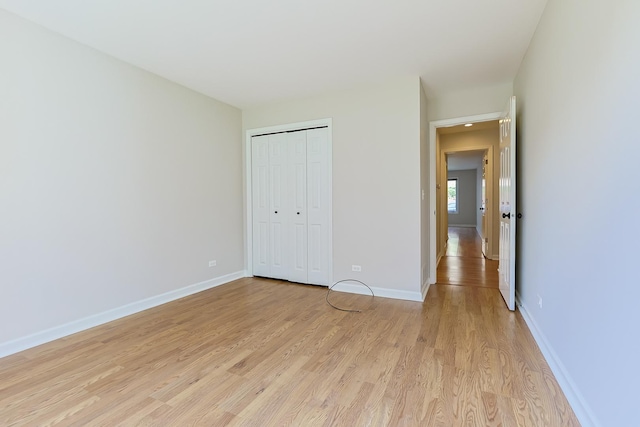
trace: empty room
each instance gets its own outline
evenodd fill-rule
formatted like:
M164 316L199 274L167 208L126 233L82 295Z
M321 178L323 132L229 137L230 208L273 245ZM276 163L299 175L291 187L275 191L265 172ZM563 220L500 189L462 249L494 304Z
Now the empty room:
M633 0L421 1L156 1L0 0L0 426L277 426L630 426L636 424L640 315L635 306L640 294L635 266L640 229L634 221L640 211L637 121L640 92L640 3ZM611 201L620 207L614 218L629 220L619 231L612 226ZM485 133L493 138L488 144L471 140Z

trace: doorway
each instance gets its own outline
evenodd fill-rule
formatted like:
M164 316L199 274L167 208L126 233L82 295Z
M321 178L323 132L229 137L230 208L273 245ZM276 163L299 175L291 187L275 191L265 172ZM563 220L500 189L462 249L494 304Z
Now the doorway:
M443 129L440 140L441 151L445 158L446 190L443 195L446 199L446 209L439 212L442 216L444 243L443 252L437 267L437 284L499 288L498 261L491 259L491 249L494 245L489 228L494 211L492 204L495 192L492 165L489 161L491 148L461 151L456 147L475 145L484 147L494 139L499 139L497 122L484 122L478 131L469 131L474 127L467 127L462 131L456 131L456 127Z
M434 208L430 224L430 266L432 272L431 283L498 287L497 272L499 253L499 224L497 224L498 200L497 176L493 171L500 161L493 156L499 155L499 112L483 115L431 122L431 177L430 194L431 204ZM452 198L456 189L459 193Z

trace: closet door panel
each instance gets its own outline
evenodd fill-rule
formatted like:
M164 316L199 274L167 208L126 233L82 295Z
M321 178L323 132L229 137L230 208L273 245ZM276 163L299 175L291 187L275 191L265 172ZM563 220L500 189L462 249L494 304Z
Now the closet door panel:
M322 128L253 137L251 146L252 164L252 203L253 271L255 275L311 284L329 285L329 251L331 211L328 129Z
M269 228L269 210L270 206L269 193L269 142L267 136L252 138L252 212L253 256L253 274L260 276L270 276L270 261L269 253L270 249Z
M270 277L287 280L289 266L287 250L289 229L288 194L288 147L286 134L269 135L269 169L270 185L269 190L270 208L269 212L270 236Z
M329 285L329 268L328 252L330 211L329 188L328 129L322 128L320 129L312 129L307 131L307 194L308 248L308 283L325 285Z
M291 221L291 232L288 246L290 259L289 280L294 282L307 283L307 164L307 144L306 131L287 133L289 153L289 177L288 181L289 209Z

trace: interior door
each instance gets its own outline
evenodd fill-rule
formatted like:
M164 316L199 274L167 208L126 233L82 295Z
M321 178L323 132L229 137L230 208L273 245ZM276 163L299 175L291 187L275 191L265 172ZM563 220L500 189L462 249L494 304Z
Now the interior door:
M288 258L287 249L288 239L289 207L287 202L288 194L287 180L288 176L288 152L287 133L269 135L270 208L269 212L270 234L270 277L278 279L288 280Z
M485 257L489 257L488 252L488 235L487 212L488 203L487 196L487 185L488 163L488 155L487 151L485 151L482 162L482 171L481 194L481 227L482 249L483 254Z
M329 132L327 127L307 130L307 191L308 197L307 201L308 213L308 284L329 285L330 276L329 267L329 253L331 214L331 194Z
M269 232L270 207L269 184L269 136L264 136L252 137L251 145L252 155L252 214L253 262L253 275L269 277L271 273L270 268L270 253L269 249L270 245Z
M307 283L307 167L307 131L286 133L288 142L289 160L288 196L289 196L287 211L291 220L291 224L288 238L289 262L289 275L288 280L301 283Z
M499 285L500 291L509 309L515 311L515 292L516 230L516 124L515 118L516 108L516 99L514 95L509 101L500 121L500 169L499 188L500 224L499 257Z
M290 131L252 137L251 143L252 227L253 275L311 284L328 285L330 280L331 224L331 150L329 128L323 127L298 131Z

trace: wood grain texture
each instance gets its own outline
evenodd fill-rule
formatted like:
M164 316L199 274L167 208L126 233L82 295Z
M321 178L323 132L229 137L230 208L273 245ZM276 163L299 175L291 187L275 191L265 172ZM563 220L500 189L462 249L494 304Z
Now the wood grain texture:
M449 227L447 244L445 254L438 263L436 283L443 284L498 288L499 284L498 271L498 261L491 260L484 257L481 247L482 241L475 228L459 227Z
M331 296L336 303L364 307L362 314L337 311L324 303L326 288L249 277L10 356L0 360L0 426L188 426L265 426L280 425L307 426L575 426L579 424L519 314L507 311L498 290L492 288L433 285L423 303L337 293Z

